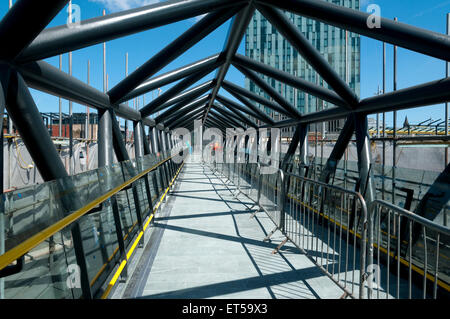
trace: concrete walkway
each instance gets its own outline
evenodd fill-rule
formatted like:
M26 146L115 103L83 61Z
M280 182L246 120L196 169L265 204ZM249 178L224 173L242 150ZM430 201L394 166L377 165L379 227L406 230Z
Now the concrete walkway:
M275 233L270 244L261 241L275 226L263 211L251 219L253 203L242 195L234 197L235 186L226 185L226 179L212 174L209 168L196 163L187 163L179 177L180 182L171 195L168 206L169 211L156 218L153 228L160 233L160 238L155 245L155 240L150 240L144 249L153 251L138 261L139 277L133 281L133 287L128 287L127 291L134 291L122 297L155 298L296 298L338 298L344 293L304 255L289 243L285 245L279 254L271 254L274 248L284 239L279 232Z

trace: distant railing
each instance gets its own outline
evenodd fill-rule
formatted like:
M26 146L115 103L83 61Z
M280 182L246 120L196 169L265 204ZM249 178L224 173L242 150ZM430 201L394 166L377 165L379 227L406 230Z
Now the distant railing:
M269 240L275 231L279 230L297 247L344 291L344 296L349 296L354 298L363 297L364 291L366 257L367 221L367 208L364 200L359 193L351 191L335 186L322 183L278 170L273 174L261 174L261 167L265 166L258 163L213 163L213 168L221 172L238 187L239 191L253 200L271 219L277 227L263 240ZM360 250L354 249L359 244Z
M447 256L450 256L450 229L392 204L381 200L376 200L370 204L370 211L369 244L368 265L375 265L379 270L383 259L387 269L384 280L379 272L369 283L369 298L388 298L392 294L396 298L421 298L426 299L428 295L435 299L437 295L438 285L449 292L450 266ZM414 291L413 281L416 274L422 277L421 291ZM402 290L400 279L402 273L407 275L408 287ZM432 282L431 294L427 292L428 281ZM395 273L396 277L392 278L391 272ZM392 279L396 280L392 286Z
M413 293L413 282L418 283L413 277L422 274L423 280L419 296L436 298L438 286L450 291L449 247L450 229L396 206L380 200L374 201L368 210L361 193L278 170L275 174L261 174L261 169L265 165L257 163L217 163L211 160L211 166L214 171L219 171L237 187L237 192L247 196L272 219L276 227L264 240L268 240L276 230L280 230L287 238L279 247L289 240L303 252L344 291L343 297L348 296L355 298L419 298L418 293ZM409 267L409 272L406 277L398 265ZM427 294L427 284L433 283L432 294ZM396 262L396 273L392 272L392 261ZM393 279L396 284L396 291L391 289ZM386 234L391 234L389 241ZM404 288L408 281L408 289Z

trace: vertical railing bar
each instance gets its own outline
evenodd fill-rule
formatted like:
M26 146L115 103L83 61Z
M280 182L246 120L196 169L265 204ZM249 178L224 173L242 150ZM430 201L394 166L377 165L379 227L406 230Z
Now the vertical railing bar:
M314 225L315 221L315 216L316 214L313 210L311 213L311 249L310 249L312 253L314 250L314 243L315 229ZM316 207L317 212L320 214L320 207L318 204ZM317 199L317 205L319 201Z
M333 199L333 194L331 197L331 207L333 214L334 223L333 234L333 261L332 274L334 277L335 273L335 265L336 247L336 226L337 228L336 221L336 206ZM331 218L330 216L330 220L331 222Z
M354 205L355 209L354 214L355 214L354 225L353 245L353 261L352 280L352 295L354 292L355 277L356 261L356 257L357 237L357 227L358 223L357 208L356 204ZM356 201L356 199L353 200Z
M423 293L423 299L426 299L426 281L428 269L427 270L428 262L427 241L426 228L424 224L423 226L424 245L424 266Z
M397 229L397 299L400 299L400 257L401 233L400 235L401 230L400 226L401 220L401 215L399 214L397 214L398 218Z
M390 284L390 245L391 238L390 233L390 210L388 210L388 220L387 224L388 228L387 235L387 290L386 299L389 299L390 288L389 284Z
M327 213L328 218L327 223L328 227L327 242L327 270L328 272L329 254L330 241L331 221L331 214L329 204L327 206ZM329 194L328 191L327 194ZM353 294L353 291L352 292Z
M440 234L438 231L436 241L436 259L435 272L434 285L433 298L436 299L437 297L437 290L438 280L439 262L439 258Z
M349 247L350 227L350 222L349 205L349 201L347 197L350 195L346 195L348 196L345 196L345 201L344 205L346 209L347 215L347 229L346 244L346 248L345 267L345 277L344 279L345 283L345 287L347 287L347 282L348 262Z
M341 268L341 264L342 240L342 219L343 201L344 193L341 193L341 198L340 209L340 227L339 244L338 263L338 282L340 279Z
M381 216L382 210L380 205L376 211L377 211L377 265L379 268L380 264L380 259L381 231ZM377 297L379 300L380 296L380 284L381 274L377 276Z
M408 273L409 271L408 277L409 295L409 299L412 299L412 238L412 233L413 229L412 225L413 221L411 220L410 219L409 226L409 258Z
M294 212L295 210L295 222L296 220L295 227L295 241L299 243L298 244L300 247L300 240L299 233L300 229L299 213L298 209L299 205L298 203L293 204L295 205ZM296 191L298 186L299 181L297 179L295 185L296 187ZM298 198L298 196L297 195L294 197ZM297 194L295 191L294 194ZM298 241L297 240L298 237Z
M323 215L324 205L323 199L323 195L324 191L323 190L320 192L320 196L318 196L319 207L320 207L322 211L321 213L320 211L317 217L317 228L318 230L320 229L320 235L319 234L319 230L317 231L316 240L316 261L318 264L318 260L319 256L318 257L319 249L319 237L320 236L321 240L322 245L321 246L321 264L322 266L323 258L323 227L321 227L319 223L320 223L321 218L320 213ZM322 220L323 222L323 218L322 216Z

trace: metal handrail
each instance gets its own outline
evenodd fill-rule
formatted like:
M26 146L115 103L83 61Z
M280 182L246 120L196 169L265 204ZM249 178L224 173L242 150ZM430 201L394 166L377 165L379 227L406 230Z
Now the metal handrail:
M50 226L11 249L0 256L0 270L4 268L31 250L50 237L76 221L100 204L104 202L128 186L132 184L160 166L172 158L171 156L146 170L138 174L129 180L96 199Z
M437 223L397 206L383 200L374 200L369 206L370 220L369 218L368 259L368 265L374 265L374 251L375 245L378 250L377 254L378 258L377 265L379 265L380 251L385 252L388 259L387 264L389 268L389 257L397 261L397 298L400 298L399 284L400 276L400 264L406 265L409 269L408 279L409 293L409 298L412 298L412 268L417 266L412 260L418 256L413 256L413 233L412 222L417 223L422 229L424 236L424 260L418 261L423 263L423 269L421 269L423 280L422 297L426 299L426 294L427 278L434 282L433 297L437 299L437 286L439 285L448 291L450 288L447 283L438 278L439 273L440 241L441 235L446 236L450 238L450 228ZM427 241L428 239L427 230L436 232L436 251L435 256L436 260L434 278L428 271L428 258ZM409 239L401 238L402 232L400 223L401 217L405 218L403 225L409 224ZM388 216L388 228L387 233L380 229L381 212ZM403 244L408 245L409 256L407 261L401 251ZM397 233L395 236L391 235L391 214L393 214L393 222L397 224L397 229L392 230ZM387 249L381 247L381 242L382 234L386 235L387 239ZM368 296L371 299L373 294L372 281L369 281ZM387 282L386 298L389 298L390 283ZM392 239L395 239L397 247L390 248ZM377 286L377 298L379 298L380 288ZM375 231L377 235L377 243L375 243L374 236ZM373 219L378 216L377 222ZM375 228L376 224L379 227Z
M360 193L337 186L328 184L287 172L281 169L277 169L277 180L281 181L281 189L278 189L276 185L268 185L279 191L280 198L279 205L280 214L279 218L272 217L261 202L261 197L263 180L261 178L264 174L260 173L261 166L265 165L257 162L256 176L258 174L258 195L257 200L252 199L262 210L266 212L275 224L276 228L263 240L267 240L278 228L286 237L286 240L290 240L293 244L308 256L307 252L289 236L289 226L285 225L287 216L285 205L286 199L296 200L289 195L288 187L285 184L289 178L313 184L316 187L326 189L334 192L338 192L352 196L360 203L360 214L362 221L361 236L355 232L351 231L354 235L360 238L361 251L360 252L360 267L359 265L360 274L359 278L354 282L359 285L359 297L364 299L365 283L367 278L366 269L366 250L368 219L368 211L365 200ZM344 290L345 294L354 297L352 293L344 286L340 284L339 279L334 278L334 275L330 273L323 266L318 264L312 257L307 257L314 263L334 282L342 289ZM285 242L284 241L279 247Z
M387 202L383 200L375 200L369 204L369 211L373 212L372 211L376 205L376 204L380 204L394 211L403 216L405 216L412 220L425 226L435 231L445 235L450 236L450 228L436 223L432 221L398 206L396 206L391 203Z

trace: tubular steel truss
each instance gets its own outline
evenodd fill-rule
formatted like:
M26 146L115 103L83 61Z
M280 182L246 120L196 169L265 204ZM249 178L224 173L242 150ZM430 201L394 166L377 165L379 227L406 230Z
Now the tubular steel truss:
M423 54L450 62L450 37L395 21L381 18L381 28L370 28L367 24L369 14L323 1L313 0L180 0L168 1L82 21L76 29L63 25L46 29L49 23L67 4L69 0L18 0L0 22L0 41L5 44L0 52L0 108L6 108L45 181L67 177L67 173L61 161L29 91L30 87L97 109L99 113L99 166L112 164L114 151L119 161L129 159L115 116L133 121L137 140L144 144L136 146L136 154L149 153L150 145L155 152L167 143L157 140L167 138L166 133L180 124L192 129L194 120L201 119L205 127L258 127L254 120L264 122L261 128L297 126L283 166L299 146L303 151L309 123L348 118L320 179L327 182L342 155L352 135L356 133L358 152L358 162L363 188L371 189L369 138L367 128L367 115L441 103L450 101L450 77L361 100L287 17L283 10ZM101 92L41 60L51 57L197 16L204 17L106 93ZM237 50L255 10L259 11L285 38L325 81L330 88L323 87L238 54ZM161 75L154 75L224 23L230 19L231 24L222 52ZM335 107L308 114L302 114L266 82L260 78L259 73L335 105ZM270 101L225 80L231 64L271 97ZM138 111L127 106L125 102L152 90L179 80L179 82ZM448 201L448 191L445 198L436 199L426 194L423 201L433 199L433 206L423 202L419 205L420 215L430 214ZM253 100L289 118L277 123L253 104ZM242 103L233 101L219 94L222 87ZM77 257L82 264L84 254L82 245L75 245ZM199 85L190 87L215 70L214 78ZM75 242L80 240L80 229L75 226L72 230ZM145 126L152 127L150 143L145 135ZM159 111L164 111L154 119L147 117ZM84 287L85 297L89 298L89 287ZM364 191L373 200L373 191Z

